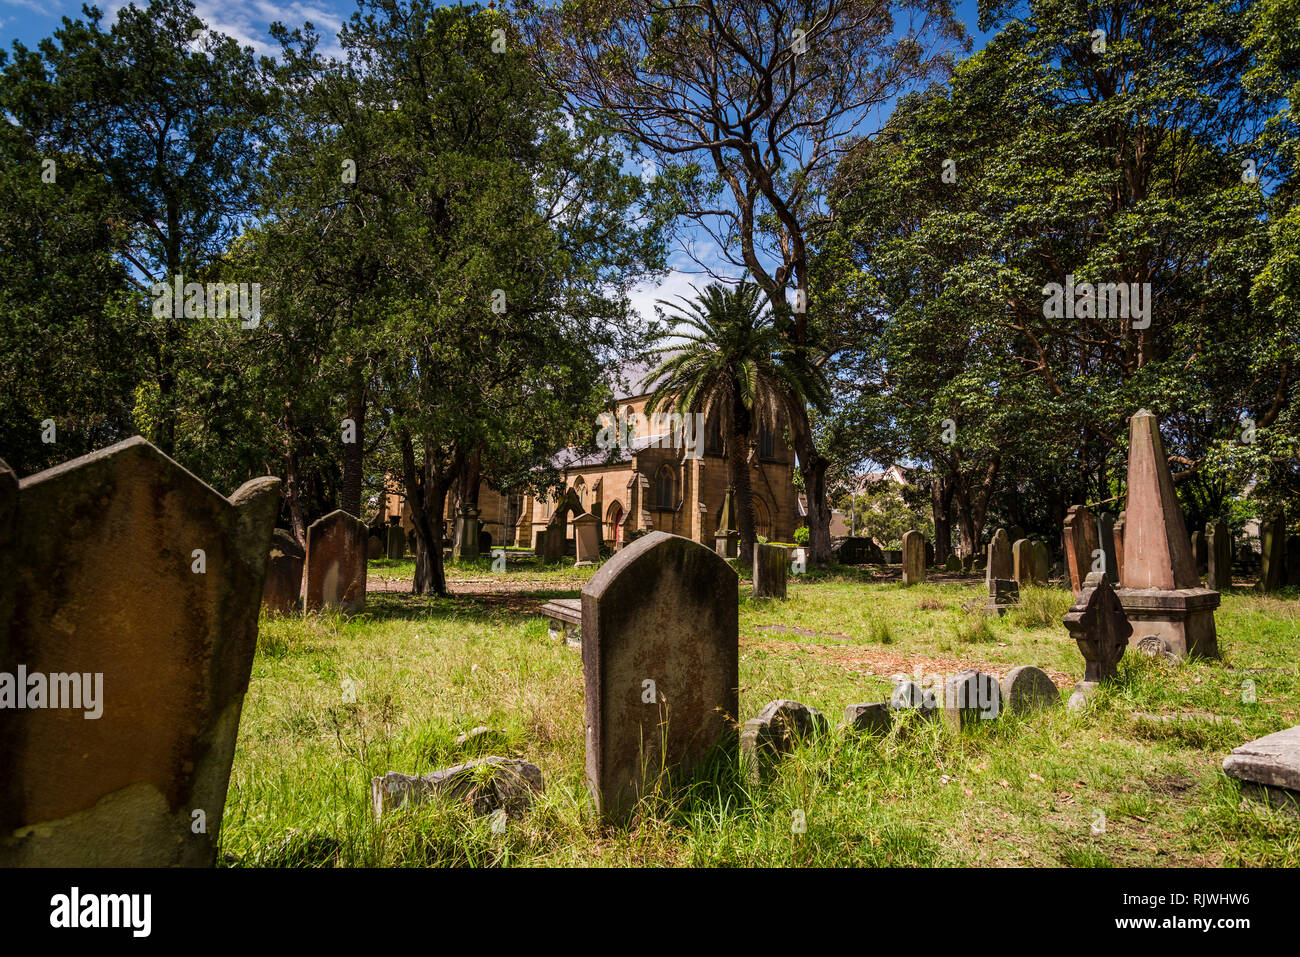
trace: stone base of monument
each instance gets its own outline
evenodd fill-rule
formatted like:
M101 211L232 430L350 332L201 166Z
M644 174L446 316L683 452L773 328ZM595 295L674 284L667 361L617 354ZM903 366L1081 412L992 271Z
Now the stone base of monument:
M739 537L738 532L732 531L715 535L715 553L727 560L737 559L739 555Z
M557 599L549 601L542 606L542 612L548 619L548 636L552 639L562 639L568 647L581 647L581 599Z
M1122 588L1115 591L1133 628L1130 645L1135 645L1145 636L1156 635L1165 641L1171 654L1177 658L1196 657L1219 658L1213 611L1221 604L1219 592L1203 588L1171 590Z
M1005 614L1008 608L1019 603L1019 586L1016 581L1005 579L995 579L989 583L989 598L984 610L1001 616Z
M1267 804L1271 807L1300 815L1300 725L1271 734L1236 748L1223 762L1223 772L1240 781L1243 795Z

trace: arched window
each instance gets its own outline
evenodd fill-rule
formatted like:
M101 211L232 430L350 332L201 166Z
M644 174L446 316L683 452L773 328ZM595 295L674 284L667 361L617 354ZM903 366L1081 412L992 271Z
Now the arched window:
M761 423L759 427L758 438L759 455L760 459L771 459L775 457L775 435L774 430L765 423Z
M721 416L716 410L707 418L706 433L705 452L713 454L723 454L723 442Z
M656 475L655 486L655 506L659 508L675 508L677 499L676 488L676 477L675 472L671 466L666 464L661 466Z
M587 492L584 479L580 476L573 482L573 488L579 502L586 508L588 503L587 500Z
M771 518L771 514L764 500L759 495L754 495L753 502L755 517L755 535L770 540L773 534Z

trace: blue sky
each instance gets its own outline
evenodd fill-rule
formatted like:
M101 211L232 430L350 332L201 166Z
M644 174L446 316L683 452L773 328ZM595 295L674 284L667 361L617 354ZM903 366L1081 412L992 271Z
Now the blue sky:
M196 11L210 28L234 37L260 54L272 55L277 51L267 33L268 26L277 20L292 27L311 20L322 37L324 52L338 52L333 39L339 27L355 9L354 0L197 0ZM63 17L78 18L82 0L0 0L0 47L9 48L16 39L31 47L56 29ZM663 280L642 285L633 294L633 303L643 315L652 316L655 300L691 294L692 285L703 285L708 279L684 253L678 252L669 259L672 270ZM978 31L978 0L956 0L955 7L977 49L988 39ZM118 9L127 5L128 0L98 0L107 22L112 22ZM692 230L684 234L698 243L708 239ZM696 251L705 260L711 259L706 248Z

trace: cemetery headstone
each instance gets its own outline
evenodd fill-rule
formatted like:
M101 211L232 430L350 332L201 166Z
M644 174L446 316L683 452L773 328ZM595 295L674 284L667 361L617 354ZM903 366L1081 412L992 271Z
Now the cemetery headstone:
M1219 593L1203 587L1191 553L1190 540L1174 488L1156 417L1144 409L1130 418L1126 539L1122 586L1115 592L1139 635L1156 634L1165 639L1178 657L1193 655L1218 657L1214 610L1219 604Z
M386 558L396 560L405 558L406 535L400 525L394 524L387 527Z
M588 565L600 560L600 518L589 512L577 517L573 521L575 548L575 565Z
M755 598L775 598L783 600L787 599L787 579L789 568L788 549L784 546L772 544L756 543L754 547L753 578L753 593Z
M1001 710L1001 691L998 681L991 675L973 670L966 670L945 680L942 707L942 718L952 730L960 730L978 722L996 719Z
M902 580L905 587L925 581L926 576L925 547L925 539L919 531L910 530L902 536L902 557L903 561Z
M1109 580L1113 582L1119 582L1119 577L1117 555L1114 536L1115 516L1109 512L1103 510L1097 518L1097 548L1101 550L1103 565L1102 570Z
M741 732L740 745L743 759L751 777L760 780L781 757L793 750L797 742L808 740L828 730L828 722L816 709L796 701L778 699L767 704L756 718L746 721Z
M472 504L464 503L457 512L454 532L452 553L454 561L473 560L479 557L478 524L478 511Z
M986 583L992 588L992 582L997 579L1009 580L1013 578L1014 571L1012 559L1010 543L1005 529L998 528L992 538L987 549L987 562L985 570Z
M848 728L857 732L873 734L887 734L893 725L889 702L849 704L845 710L844 721Z
M675 781L690 773L715 744L735 748L734 722L738 711L738 575L717 553L685 538L656 531L635 540L605 563L582 590L582 656L586 696L585 709L587 781L600 816L606 820L626 820L641 796L661 779L661 770L673 768Z
M735 517L734 488L728 487L724 495L724 499L717 529L715 533L715 550L717 554L725 559L734 559L739 557L739 534L736 528Z
M950 554L945 564L944 569L945 573L952 574L960 574L962 571L962 563L960 558L955 554Z
M1198 530L1191 533L1191 548L1194 562L1197 569L1198 575L1204 575L1208 560L1206 542L1204 534Z
M1023 538L1014 542L1012 546L1013 573L1012 577L1021 585L1035 584L1033 576L1033 545L1029 540Z
M885 564L885 557L882 550L873 539L866 537L848 537L832 545L832 550L836 556L838 562L843 565Z
M1121 510L1115 523L1112 533L1115 546L1117 582L1123 582L1124 552L1124 537L1127 519L1125 510Z
M307 588L305 606L307 611L337 608L348 613L356 613L364 608L366 596L366 529L361 520L340 509L320 518L309 527L306 563Z
M372 779L371 790L372 804L377 820L390 811L421 804L436 794L468 804L477 816L488 815L499 809L512 817L522 815L531 805L535 796L544 790L542 774L537 766L523 760L493 756L488 756L420 776L411 776L392 771Z
M0 672L25 699L22 710L4 710L0 723L0 867L169 867L214 865L243 699L252 667L280 483L271 476L248 481L227 499L138 436L18 481L0 462Z
M1262 560L1259 587L1265 593L1275 591L1285 583L1285 574L1284 570L1286 525L1284 516L1278 512L1269 516L1261 525Z
M1231 537L1226 522L1219 520L1207 524L1206 529L1207 561L1207 584L1210 589L1221 592L1231 587Z
M1077 598L1082 589L1084 581L1091 572L1095 552L1098 547L1096 522L1090 511L1084 505L1074 505L1068 510L1063 524L1063 534L1066 570L1068 574L1071 588Z
M270 615L288 615L299 612L305 559L305 551L291 533L286 530L276 528L273 533L262 599L262 603Z
M1019 603L1019 587L1017 582L1011 579L995 579L989 583L989 598L986 609L1000 616L1004 614L1009 607Z
M1032 545L1033 569L1032 575L1034 583L1038 585L1046 585L1050 579L1051 569L1050 553L1046 543L1035 541Z
M1300 536L1289 536L1287 540L1285 567L1286 584L1293 587L1300 586Z
M1054 682L1044 671L1033 666L1020 666L1012 669L1004 675L1000 684L1002 706L1006 711L1026 713L1060 704L1060 694Z
M367 551L367 555L368 559L373 560L381 559L386 557L387 550L385 541L376 535L371 535L368 540Z

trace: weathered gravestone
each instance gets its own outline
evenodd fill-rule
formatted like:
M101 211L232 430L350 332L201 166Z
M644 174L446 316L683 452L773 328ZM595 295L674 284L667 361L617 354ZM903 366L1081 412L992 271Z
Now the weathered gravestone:
M1074 505L1068 510L1063 525L1063 535L1066 570L1068 574L1071 588L1077 597L1081 591L1085 580L1091 571L1095 551L1098 549L1096 521L1089 510L1083 505Z
M1206 524L1207 558L1207 584L1210 589L1221 592L1231 587L1231 537L1226 522L1220 520Z
M1205 538L1200 530L1191 532L1190 543L1194 562L1197 569L1198 575L1203 575L1207 564L1207 548Z
M923 539L924 547L924 566L928 568L935 565L935 550L933 544Z
M396 560L404 558L405 554L406 539L404 530L397 523L387 527L386 558Z
M360 520L340 509L317 520L308 529L306 568L307 585L305 607L308 612L336 607L348 613L360 612L365 606L367 553L365 525Z
M582 657L586 694L585 709L587 781L600 816L607 821L627 821L641 795L656 786L664 769L671 769L674 781L688 775L714 745L736 746L735 721L738 710L738 574L716 553L688 539L656 530L624 548L602 566L582 591Z
M925 581L926 576L925 541L923 536L919 531L911 530L903 534L902 541L902 581L905 587Z
M573 522L575 547L575 565L585 565L598 562L600 558L600 518L589 512L575 518Z
M1111 582L1116 582L1120 580L1119 575L1117 553L1114 535L1115 517L1109 512L1103 511L1097 518L1097 547L1101 554L1102 565L1101 570ZM1096 562L1094 557L1094 567Z
M883 552L875 541L868 537L848 537L832 545L832 549L839 563L843 565L885 564L885 557Z
M853 731L874 734L887 734L892 728L892 717L889 702L849 704L845 710L844 720L847 727Z
M1033 570L1032 575L1035 584L1046 585L1050 578L1051 568L1050 554L1046 543L1035 541L1032 545Z
M412 776L390 771L385 775L372 778L371 797L376 819L380 819L386 812L423 803L433 796L438 795L468 804L476 815L488 815L499 809L514 817L522 815L545 788L540 768L526 761L496 756L488 756L421 776Z
M273 533L262 599L262 604L270 615L288 615L299 611L302 586L305 552L291 532L276 528Z
M473 560L479 557L479 533L478 510L472 505L466 502L457 512L455 521L452 552L454 561Z
M942 717L946 724L954 730L960 730L978 722L996 719L1001 710L1001 691L998 681L991 675L973 670L966 670L945 680L942 707Z
M986 610L1001 616L1013 605L1019 603L1019 587L1017 582L1011 579L995 579L989 583L989 596Z
M1070 702L1072 709L1080 706L1085 698L1095 690L1099 682L1114 677L1117 672L1117 665L1127 648L1133 629L1115 592L1103 574L1091 574L1085 580L1085 585L1062 621L1070 635L1076 642L1085 660L1085 676L1075 687L1075 693Z
M1000 527L995 533L990 542L987 549L987 562L985 570L985 576L986 584L992 588L992 584L996 579L1011 580L1014 572L1010 544L1006 531Z
M1023 538L1014 542L1012 546L1013 573L1012 577L1018 584L1023 585L1037 584L1033 577L1033 552L1032 543L1027 539Z
M724 500L717 529L715 533L715 550L717 554L725 559L734 559L739 557L739 534L735 525L735 519L734 488L728 487L724 495Z
M753 593L755 598L775 598L783 600L787 599L787 579L789 567L787 548L780 545L756 543L754 547L753 580Z
M1219 592L1204 588L1195 567L1182 511L1176 496L1156 417L1145 409L1132 416L1130 423L1126 543L1122 587L1115 591L1139 637L1154 633L1167 641L1172 652L1180 657L1191 655L1218 657L1214 610L1219 604Z
M1113 528L1112 534L1115 545L1116 569L1117 577L1115 581L1120 583L1123 579L1124 555L1124 538L1127 521L1126 510L1121 510Z
M1011 712L1026 713L1060 704L1060 694L1051 678L1043 671L1033 666L1018 666L1005 673L1000 683L1002 709Z
M778 699L767 704L757 717L745 722L741 734L740 745L745 767L753 780L761 780L781 757L792 751L798 742L808 740L828 730L828 722L816 709L796 701Z
M215 858L239 720L256 646L258 616L279 497L279 481L271 476L251 480L226 499L144 440L139 436L21 480L0 462L0 767L0 866L58 867L211 866Z
M1242 793L1247 796L1293 814L1300 814L1300 725L1270 734L1234 749L1222 764L1224 772L1241 782Z
M371 560L383 559L387 553L386 542L375 534L371 534L368 540L367 551L367 557Z
M1261 526L1260 534L1262 549L1261 574L1258 587L1264 592L1275 591L1285 583L1285 574L1284 570L1286 525L1284 516L1278 512L1269 516Z
M962 571L962 561L955 553L949 555L945 563L944 569L945 573L954 574L960 574Z
M1286 584L1293 587L1300 586L1300 536L1289 536L1287 540L1285 568L1285 574Z

